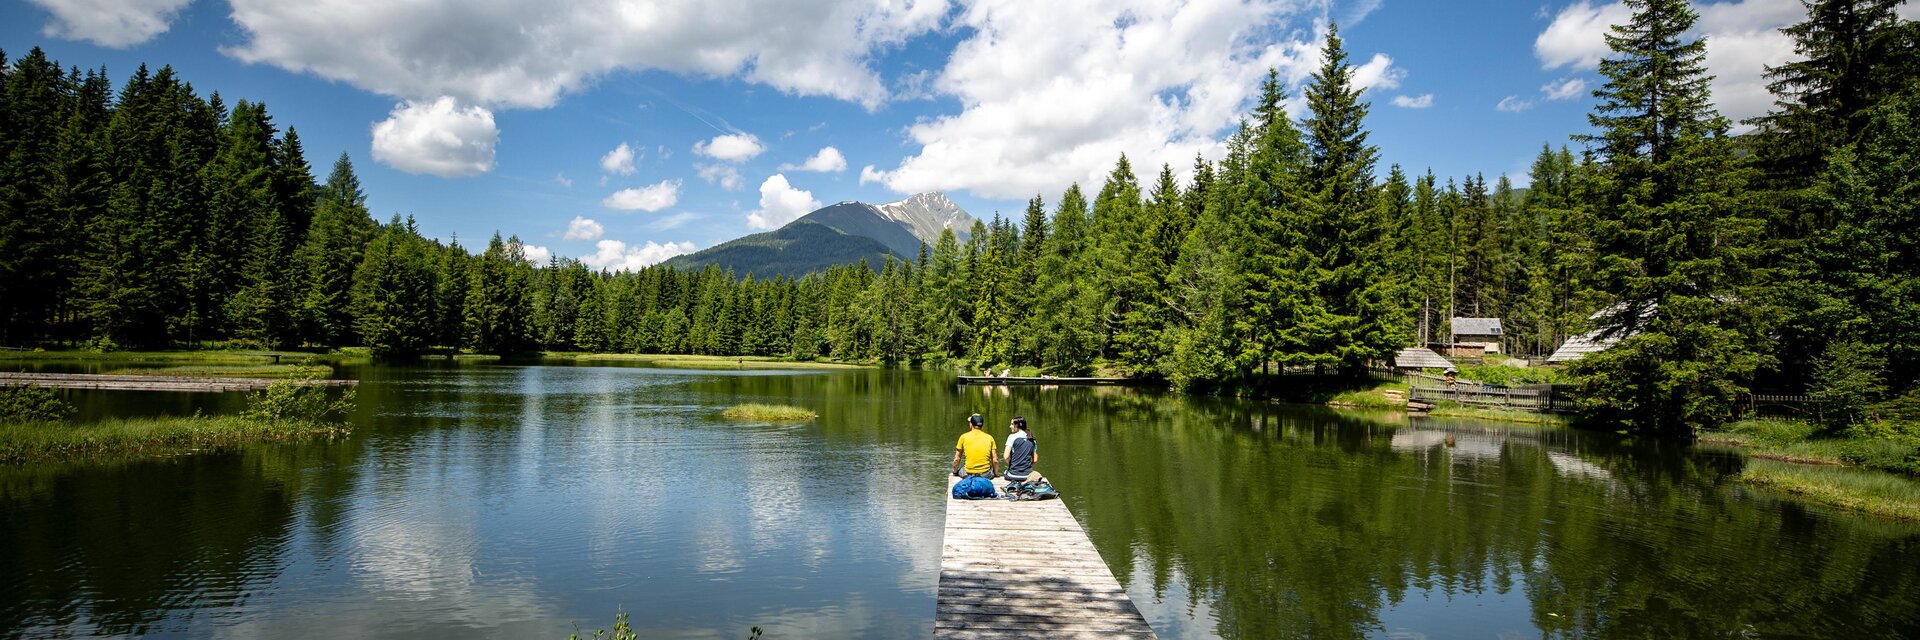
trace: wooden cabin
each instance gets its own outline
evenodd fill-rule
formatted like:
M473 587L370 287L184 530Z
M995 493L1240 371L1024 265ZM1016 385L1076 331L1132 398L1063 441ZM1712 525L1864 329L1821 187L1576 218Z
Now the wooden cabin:
M1450 343L1454 348L1465 347L1479 347L1480 354L1502 353L1501 345L1504 335L1501 318L1492 318L1453 317L1450 323L1452 336ZM1469 357L1462 353L1454 353L1455 357Z

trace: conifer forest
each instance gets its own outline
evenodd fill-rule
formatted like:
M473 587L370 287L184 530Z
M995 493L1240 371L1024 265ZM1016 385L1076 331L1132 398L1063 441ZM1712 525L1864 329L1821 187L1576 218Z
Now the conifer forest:
M1790 33L1803 59L1768 70L1776 107L1741 133L1710 104L1704 42L1687 34L1698 17L1684 0L1629 0L1633 20L1613 29L1587 131L1541 146L1521 189L1509 175L1438 176L1417 167L1381 166L1366 125L1370 106L1336 31L1300 97L1270 73L1222 159L1195 158L1191 167L1136 167L1120 156L1103 182L1033 196L1022 215L977 223L963 242L951 229L917 255L792 278L659 267L610 274L563 257L532 265L517 238L432 239L408 219L371 212L347 155L316 172L291 123L276 123L265 104L200 93L170 68L141 68L116 89L104 69L65 68L36 49L0 63L0 345L114 349L200 348L233 343L276 349L368 348L377 358L463 351L502 355L547 351L780 356L914 365L1021 366L1061 375L1103 370L1206 393L1252 393L1290 374L1355 375L1407 346L1442 340L1450 316L1503 317L1511 354L1543 357L1570 336L1597 329L1620 342L1572 366L1588 416L1638 432L1681 433L1727 421L1736 396L1756 390L1825 394L1856 406L1903 399L1920 408L1920 44L1920 27L1895 15L1896 0L1817 0Z

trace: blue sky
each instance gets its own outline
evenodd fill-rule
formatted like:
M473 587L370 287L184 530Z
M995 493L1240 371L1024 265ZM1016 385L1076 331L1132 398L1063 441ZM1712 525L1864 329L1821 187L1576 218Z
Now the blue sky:
M9 0L0 18L0 47L15 57L37 45L68 66L107 67L118 83L140 63L172 65L201 91L266 103L278 125L297 127L320 179L339 152L351 155L377 217L411 213L430 236L460 236L470 247L498 229L540 249L613 269L635 267L783 223L819 205L845 200L884 202L938 189L978 217L1018 213L1036 191L1052 203L1071 181L1095 181L1125 151L1146 175L1167 161L1184 174L1196 154L1214 158L1267 68L1279 68L1293 90L1317 62L1327 23L1336 19L1374 107L1368 122L1384 162L1443 176L1513 174L1517 182L1543 143L1560 145L1585 128L1603 29L1626 15L1618 4L1595 2L1471 2L1256 0L1077 2L898 0L428 0L374 4L349 0ZM1762 68L1791 59L1791 43L1775 30L1800 18L1798 0L1698 3L1721 111L1737 120L1766 110Z

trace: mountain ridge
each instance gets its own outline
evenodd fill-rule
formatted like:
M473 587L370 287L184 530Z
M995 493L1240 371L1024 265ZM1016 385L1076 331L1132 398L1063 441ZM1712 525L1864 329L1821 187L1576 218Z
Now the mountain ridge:
M938 192L929 192L878 205L855 201L843 201L817 209L773 231L749 234L694 253L668 259L663 265L685 269L698 269L713 266L731 270L738 276L774 277L778 276L799 277L834 266L866 260L870 268L880 269L888 255L903 260L915 260L921 245L935 245L942 231L952 227L957 238L965 240L975 218Z

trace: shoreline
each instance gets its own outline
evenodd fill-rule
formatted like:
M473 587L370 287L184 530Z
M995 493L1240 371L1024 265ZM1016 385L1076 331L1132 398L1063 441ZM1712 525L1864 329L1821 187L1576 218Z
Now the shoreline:
M118 418L77 425L63 423L33 422L0 423L0 463L13 465L127 458L160 458L257 443L291 442L315 439L333 440L350 435L349 423L302 420L269 420L236 416L164 416L160 417Z

